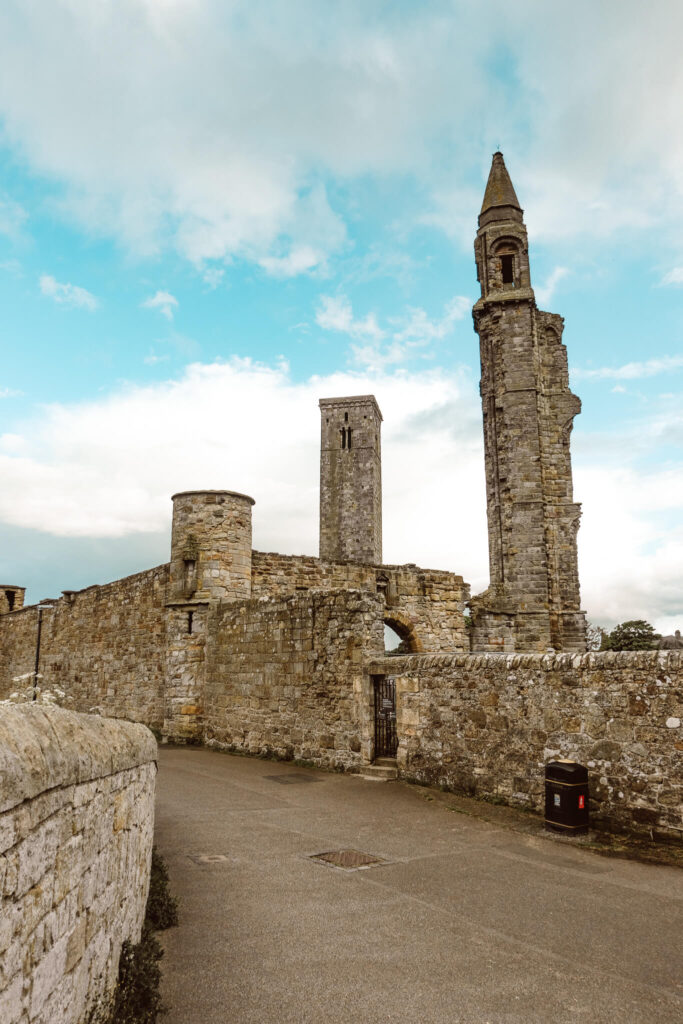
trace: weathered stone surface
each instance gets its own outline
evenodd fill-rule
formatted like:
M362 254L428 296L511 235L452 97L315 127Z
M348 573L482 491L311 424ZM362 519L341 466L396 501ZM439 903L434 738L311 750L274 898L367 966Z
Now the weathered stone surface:
M78 592L70 592L42 611L42 620L39 670L43 677L40 683L48 688L60 687L69 696L72 709L87 712L96 707L106 714L160 727L163 719L166 631L166 606L169 566L163 565L104 586L94 586ZM36 656L38 617L37 606L29 606L9 614L0 615L0 700L22 686L13 679L33 670Z
M683 828L683 784L676 738L679 731L667 725L683 693L683 653L673 652L632 652L573 655L448 656L430 655L375 659L367 665L369 673L395 676L397 692L398 763L401 773L434 784L543 809L544 764L554 757L567 757L588 766L594 819L610 826L628 828L653 827L679 837ZM654 683L646 715L628 712L633 700ZM492 692L498 697L495 707L490 702Z
M490 199L504 194L490 185L499 176L510 182L501 153L495 153L474 249L482 295L473 308L474 326L481 340L481 391L484 427L490 574L490 588L471 602L474 621L473 650L508 651L511 631L516 650L543 651L548 650L585 651L585 616L580 607L576 539L581 507L573 501L569 439L573 420L582 405L569 389L566 347L562 344L563 318L538 310L531 285L527 235L520 205Z
M248 598L251 590L251 544L252 530L251 507L255 503L251 497L230 491L189 491L173 495L173 522L169 590L169 600L176 602Z
M205 740L209 744L256 753L274 753L282 757L311 760L322 765L354 769L362 762L360 717L372 714L361 698L361 691L369 685L364 673L364 651L383 651L382 597L357 591L309 591L278 600L253 599L246 608L238 603L216 606L212 628L217 640L207 656Z
M320 558L327 561L340 562L382 563L381 429L382 415L374 395L320 399L321 423L320 484Z
M36 705L5 706L0 713L0 834L6 837L0 864L0 1021L27 1024L80 1024L100 997L107 1001L113 989L122 941L139 939L148 887L153 827L156 744L150 731L140 725ZM100 945L90 940L99 932L103 937Z

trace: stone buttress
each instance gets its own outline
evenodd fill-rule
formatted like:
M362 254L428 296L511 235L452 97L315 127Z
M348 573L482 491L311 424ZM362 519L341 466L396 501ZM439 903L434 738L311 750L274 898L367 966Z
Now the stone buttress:
M581 409L580 401L569 389L566 347L562 343L563 317L538 310L530 278L527 234L521 209L501 154L495 153L486 189L474 248L481 296L473 308L474 327L480 338L481 382L485 452L490 574L490 589L472 600L475 650L547 650L585 651L585 614L580 608L576 536L580 518L580 505L574 502L569 441L574 417Z

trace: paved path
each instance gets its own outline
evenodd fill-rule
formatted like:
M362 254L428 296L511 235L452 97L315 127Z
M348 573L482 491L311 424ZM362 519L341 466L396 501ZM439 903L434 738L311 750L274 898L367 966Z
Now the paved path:
M161 750L157 808L157 844L168 861L173 887L181 899L181 927L164 933L164 997L172 1009L164 1024L404 1024L601 1024L672 1024L683 1021L683 873L671 868L604 859L561 843L519 834L449 811L400 783L385 784L191 748ZM384 858L384 863L365 870L345 871L309 859L312 854L348 847Z

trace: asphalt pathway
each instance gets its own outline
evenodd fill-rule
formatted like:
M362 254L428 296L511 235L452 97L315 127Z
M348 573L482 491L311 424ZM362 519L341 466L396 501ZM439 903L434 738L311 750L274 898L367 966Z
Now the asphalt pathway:
M606 859L540 835L521 835L425 801L413 788L192 748L160 750L156 827L157 845L167 861L173 889L180 899L181 926L161 934L165 949L163 995L171 1009L164 1024L448 1024L676 1024L683 1021L683 873L675 868ZM316 854L351 849L382 859L373 866L349 871L310 858Z

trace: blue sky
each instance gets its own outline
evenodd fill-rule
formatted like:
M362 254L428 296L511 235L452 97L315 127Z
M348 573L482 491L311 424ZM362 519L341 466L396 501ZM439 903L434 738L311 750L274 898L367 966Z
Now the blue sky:
M373 391L384 413L384 559L460 571L477 592L488 584L477 346L469 311L478 291L471 245L492 153L500 146L523 207L530 237L532 277L539 306L563 314L573 387L584 403L572 439L576 499L584 504L580 552L583 605L600 625L642 616L668 632L683 622L683 118L683 77L678 52L683 10L671 2L577 2L570 9L538 0L430 3L188 0L57 0L49 5L6 0L0 17L0 579L27 586L30 601L132 572L168 558L171 492L188 487L226 487L254 494L254 544L261 549L317 553L318 396Z

